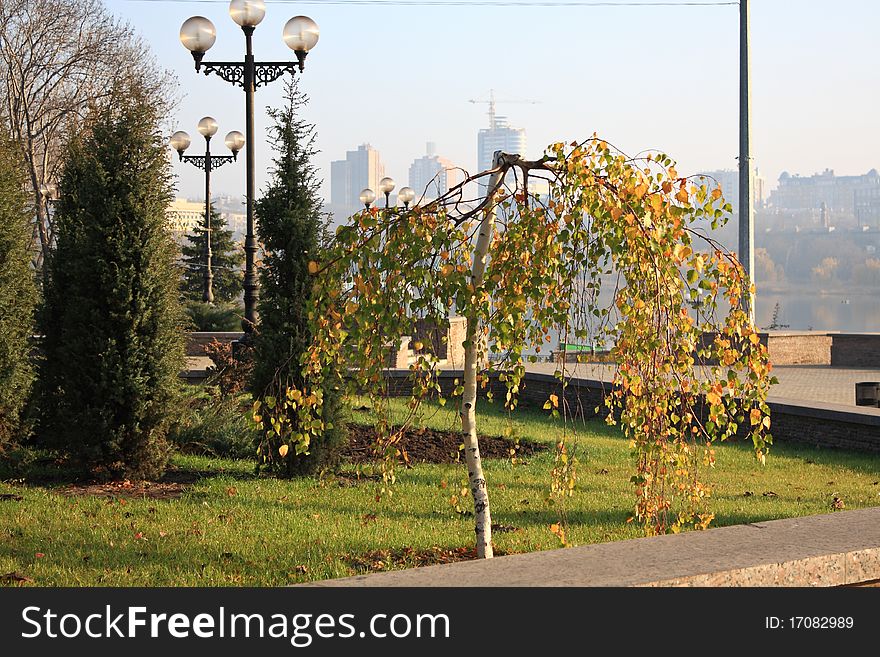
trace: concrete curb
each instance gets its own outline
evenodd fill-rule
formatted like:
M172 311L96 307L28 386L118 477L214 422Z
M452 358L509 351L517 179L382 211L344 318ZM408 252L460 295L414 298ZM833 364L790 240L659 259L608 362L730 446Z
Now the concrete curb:
M701 532L692 532L501 557L486 561L471 561L308 583L303 586L360 587L446 587L663 586L841 586L880 580L880 507L852 511L719 528Z

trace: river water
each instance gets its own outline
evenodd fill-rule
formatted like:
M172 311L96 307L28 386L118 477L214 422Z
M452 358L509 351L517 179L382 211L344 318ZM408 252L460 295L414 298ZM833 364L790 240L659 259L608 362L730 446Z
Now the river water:
M756 324L763 329L771 325L775 305L779 303L778 324L788 325L789 330L818 330L848 332L880 332L880 294L874 294L862 290L850 292L811 292L799 289L788 291L758 292L756 303Z

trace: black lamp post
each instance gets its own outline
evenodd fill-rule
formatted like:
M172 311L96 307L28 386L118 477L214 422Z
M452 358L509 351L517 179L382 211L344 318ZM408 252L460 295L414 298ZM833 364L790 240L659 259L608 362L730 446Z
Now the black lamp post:
M217 39L214 25L206 17L194 16L184 22L180 31L180 40L185 47L190 50L195 61L196 71L204 70L205 74L215 73L226 81L243 88L245 93L246 131L247 144L246 155L247 183L246 196L247 233L245 243L246 265L244 283L245 316L242 323L246 335L251 334L258 320L256 306L259 296L259 285L255 267L255 257L257 246L254 229L255 169L254 144L254 97L255 89L277 79L287 72L294 74L297 69L302 72L307 53L316 45L319 37L319 28L313 20L305 16L297 16L287 21L282 34L283 40L296 54L297 62L255 62L252 47L252 37L255 29L265 16L265 3L261 0L231 0L229 7L230 16L243 30L245 37L245 57L243 62L204 62L203 57Z
M395 188L396 184L393 178L387 177L383 177L379 182L379 187L380 191L384 194L385 198L385 210L389 209L390 198L390 194Z
M170 144L178 153L180 160L205 170L205 260L203 302L212 303L214 299L213 290L212 255L211 241L212 233L210 200L211 196L210 178L212 170L220 167L227 163L237 160L237 154L245 144L245 137L239 131L232 131L226 135L225 143L232 152L232 156L220 156L212 155L210 149L211 138L216 134L218 127L216 120L211 117L203 117L197 127L198 132L205 138L206 144L205 156L185 156L184 152L189 146L191 142L189 135L183 131L179 131L173 134L170 139Z
M413 189L407 186L400 189L398 193L398 201L403 203L404 210L408 210L410 205L415 198L415 193ZM380 189L384 194L386 199L384 208L389 209L390 193L394 188L395 184L393 179L386 177L379 182ZM375 192L369 188L365 188L360 192L359 199L364 205L366 209L370 209L376 198Z

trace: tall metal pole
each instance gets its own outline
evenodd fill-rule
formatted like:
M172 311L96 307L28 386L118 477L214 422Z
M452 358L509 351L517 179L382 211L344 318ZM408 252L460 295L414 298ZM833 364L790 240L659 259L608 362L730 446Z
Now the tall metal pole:
M754 284L755 265L754 254L754 203L750 144L750 75L749 20L749 0L740 0L740 142L739 165L739 257L751 284ZM748 314L752 325L755 321L755 297L750 290L744 290L743 295L744 308Z
M255 265L255 257L257 250L257 244L254 232L255 166L254 102L255 86L255 69L252 42L254 27L244 26L243 30L246 38L246 52L244 70L244 88L246 96L246 206L246 229L245 250L246 260L245 275L243 284L245 313L242 326L247 338L252 333L258 320L256 307L259 296L259 285Z
M213 290L212 257L211 240L212 229L211 220L211 194L210 179L212 166L210 148L210 135L206 137L205 174L205 229L206 233L204 282L203 301L206 303L213 303L214 299Z

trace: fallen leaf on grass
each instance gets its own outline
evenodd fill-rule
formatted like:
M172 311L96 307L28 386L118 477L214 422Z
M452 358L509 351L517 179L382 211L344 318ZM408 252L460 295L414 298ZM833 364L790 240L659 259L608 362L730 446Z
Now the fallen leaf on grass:
M765 497L778 497L778 494L772 491L767 491L761 494Z
M226 491L227 495L231 497L237 495L237 488L235 487L230 487L226 489Z
M504 533L515 532L520 531L520 528L510 525L501 524L497 524L493 523L491 526L492 531L498 533Z
M596 474L601 475L605 475L609 473L609 471L607 468L603 468L597 471L596 470Z
M33 582L33 579L16 572L10 572L0 576L0 581L5 582Z
M744 497L750 497L754 495L755 494L751 491L745 491L743 494Z
M839 496L835 495L832 502L832 509L836 510L840 510L845 508L844 502Z
M377 520L377 515L374 513L367 513L362 516L361 523L362 526L365 526L370 523Z
M34 553L36 558L42 558L46 555L45 554L41 552Z

